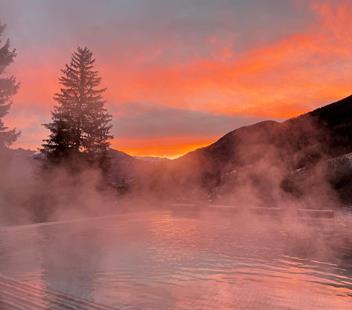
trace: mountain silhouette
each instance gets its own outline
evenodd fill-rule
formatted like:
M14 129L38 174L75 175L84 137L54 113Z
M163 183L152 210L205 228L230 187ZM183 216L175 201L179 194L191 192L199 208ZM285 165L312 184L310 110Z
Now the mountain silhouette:
M313 171L319 167L322 177L328 175L333 188L339 178L336 173L341 170L331 163L340 158L350 158L343 156L352 152L352 95L341 100L283 122L271 121L265 121L236 129L226 134L211 145L198 149L170 162L166 171L172 175L170 178L177 180L183 185L182 190L187 191L187 184L198 184L211 196L217 195L219 188L225 187L229 188L229 182L235 188L236 182L232 180L237 178L237 186L241 186L244 177L247 183L250 174L251 182L260 187L267 182L272 183L274 179L281 187L286 187L288 180L292 179L297 171ZM328 167L333 167L335 172L327 171ZM352 175L352 171L344 172L348 175ZM291 188L285 189L289 191L296 191ZM345 187L339 184L346 191ZM267 190L264 185L263 190Z

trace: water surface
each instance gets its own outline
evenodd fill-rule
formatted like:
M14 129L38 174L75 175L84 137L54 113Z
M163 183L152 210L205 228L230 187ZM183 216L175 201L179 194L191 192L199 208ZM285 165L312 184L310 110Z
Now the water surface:
M314 221L272 219L264 216L253 217L229 213L190 211L163 211L159 210L127 213L108 218L55 224L5 228L0 231L0 274L37 288L45 294L45 290L60 292L119 309L351 309L352 299L352 244L348 228L345 222L338 219Z

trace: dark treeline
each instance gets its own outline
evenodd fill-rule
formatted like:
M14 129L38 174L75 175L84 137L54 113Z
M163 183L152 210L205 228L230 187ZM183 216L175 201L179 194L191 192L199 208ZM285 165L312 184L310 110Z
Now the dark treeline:
M108 152L109 144L108 140L113 138L110 132L111 126L110 124L111 118L104 106L104 100L102 94L106 89L99 88L101 79L94 67L95 60L91 51L87 48L79 48L73 54L70 64L65 66L62 70L62 75L59 80L61 85L60 91L55 94L54 98L57 104L52 113L52 122L44 125L50 132L49 138L44 141L41 151L52 164L59 164L65 161L70 160L74 162L83 160L88 163L95 164L104 169L108 166Z
M95 60L91 51L87 47L78 49L73 53L70 63L65 66L59 79L61 87L58 93L54 95L55 104L52 114L52 122L43 125L50 131L49 137L44 140L41 151L50 164L62 164L66 161L86 162L104 169L108 163L108 156L109 140L113 138L110 132L112 127L110 123L112 118L104 106L103 93L106 89L100 87L101 79L94 67ZM5 76L5 70L14 60L16 56L16 49L11 49L9 38L0 48L0 146L2 150L8 147L18 138L19 134L15 129L9 129L4 125L3 118L8 113L12 103L12 98L17 92L19 85L14 76ZM0 25L0 37L3 33L6 25Z
M25 205L24 201L16 195L16 190L21 188L23 184L29 181L28 179L21 177L18 178L13 168L14 159L15 155L10 151L9 147L18 137L20 133L15 129L9 129L4 122L4 117L9 113L12 103L13 96L18 92L19 84L14 76L8 75L6 71L13 62L16 56L16 50L11 48L9 39L4 41L2 37L5 29L5 25L0 24L0 189L0 223L15 222L16 214L13 205ZM21 162L18 162L18 168L23 170ZM19 182L21 179L24 183Z
M17 138L19 134L15 129L10 130L5 126L3 121L3 117L7 115L11 106L12 102L12 98L17 92L19 85L16 80L14 76L6 76L5 71L12 62L13 62L16 55L16 50L11 48L9 39L7 39L5 43L0 47L0 151L4 151L4 148L12 144ZM0 25L0 43L2 43L1 37L5 29L5 25Z
M7 217L10 222L42 221L54 219L53 215L57 210L58 206L68 208L76 203L78 211L81 205L87 209L87 204L94 203L100 193L109 196L104 191L111 190L111 185L106 180L110 166L109 145L109 140L113 138L111 134L111 116L105 107L105 102L103 96L105 89L101 87L101 79L95 68L95 60L91 51L86 47L79 47L73 54L70 61L61 71L62 75L59 79L60 88L54 97L56 103L52 110L51 121L44 125L49 131L49 135L43 142L39 155L27 154L21 154L9 148L12 143L16 141L20 133L15 129L8 129L4 124L3 117L8 114L12 103L12 99L20 86L14 76L7 76L6 69L16 58L16 50L11 48L8 38L0 49L0 167L3 172L1 179L0 216L5 223ZM0 37L5 29L5 25L0 25ZM19 157L23 161L21 168Z
M110 134L112 117L106 110L103 95L105 89L100 87L101 79L94 67L95 60L91 51L87 48L78 47L71 57L71 61L61 71L62 75L59 79L61 89L53 96L56 103L53 110L51 122L43 125L50 131L49 137L43 141L40 151L42 155L39 176L39 182L41 182L41 190L36 192L36 198L31 207L34 211L35 219L44 221L53 216L59 207L61 212L63 207L72 206L72 208L78 208L86 202L90 204L94 199L82 196L88 195L88 192L99 195L103 195L105 191L111 188L111 184L106 181L110 166L109 147L109 140L114 137ZM98 206L90 208L93 214L99 213L104 206ZM92 178L96 181L90 184L85 178ZM57 186L63 186L64 193L58 191ZM91 188L86 188L87 182ZM91 170L91 174L85 173Z

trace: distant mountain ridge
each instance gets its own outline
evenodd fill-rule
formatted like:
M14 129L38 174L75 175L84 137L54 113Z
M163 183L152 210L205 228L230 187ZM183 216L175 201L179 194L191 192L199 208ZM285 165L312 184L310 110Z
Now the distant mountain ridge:
M237 183L241 183L241 179L245 178L247 183L249 174L251 178L250 183L265 183L273 169L279 170L282 175L275 177L284 183L288 176L298 169L313 169L318 163L347 154L352 153L352 95L343 99L315 110L282 122L270 121L265 121L239 128L228 133L212 144L189 153L171 162L171 172L185 183L199 182L202 188L211 193L224 186L224 183L228 182L229 175L232 175L232 179L237 178ZM243 172L239 173L238 171L247 171L245 177Z
M214 143L202 148L191 152L179 158L179 160L198 154L206 155L217 154L224 160L231 160L230 158L233 154L235 146L237 142L242 142L241 136L247 136L253 139L258 138L253 142L260 143L261 138L275 138L273 142L282 142L289 137L292 141L298 133L303 134L309 133L318 138L318 134L313 131L318 130L329 134L330 139L325 139L320 136L320 142L324 141L329 143L329 149L328 151L331 156L338 156L352 151L352 134L348 135L349 130L352 128L352 95L334 103L324 106L312 111L287 120L282 123L270 120L257 123L236 129L226 134ZM292 130L298 130L295 135ZM303 128L298 128L301 126L306 126ZM280 135L277 137L274 135Z
M133 157L137 159L138 160L140 160L148 162L154 162L167 161L172 160L166 157L150 156L135 156Z

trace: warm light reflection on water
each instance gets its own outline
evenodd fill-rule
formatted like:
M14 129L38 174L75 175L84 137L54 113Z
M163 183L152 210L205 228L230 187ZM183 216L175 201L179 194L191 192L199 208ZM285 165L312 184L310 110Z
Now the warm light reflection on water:
M322 227L292 222L283 224L276 220L269 220L265 217L253 218L231 214L224 215L213 212L152 211L125 214L106 219L14 229L3 229L0 233L0 273L36 287L44 292L46 288L118 308L145 309L267 309L350 309L352 302L352 252L350 236L342 231L338 242L329 242L341 225L334 220Z

